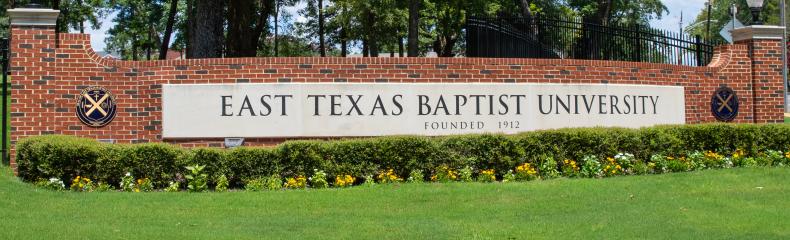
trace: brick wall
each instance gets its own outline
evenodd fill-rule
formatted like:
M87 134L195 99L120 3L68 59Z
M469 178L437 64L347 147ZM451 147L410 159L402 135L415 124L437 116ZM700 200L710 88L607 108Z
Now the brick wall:
M735 122L781 122L783 109L781 70L781 47L778 41L763 40L749 41L717 47L713 63L706 67L693 67L662 64L580 60L448 58L251 58L145 61L122 61L100 58L92 51L88 34L61 34L56 38L53 27L13 26L11 31L12 71L11 136L12 144L23 137L47 134L67 134L102 139L114 139L120 143L132 143L165 141L187 146L222 146L222 139L191 139L169 140L161 138L161 84L212 83L334 82L361 83L397 82L401 83L424 82L464 83L471 82L518 83L522 82L673 85L685 87L686 123L698 123L716 121L709 110L712 93L721 85L731 86L739 97L741 109ZM118 113L113 123L101 128L94 128L83 125L75 115L76 97L86 86L103 86L116 95ZM269 145L278 143L286 139L246 139L247 145Z

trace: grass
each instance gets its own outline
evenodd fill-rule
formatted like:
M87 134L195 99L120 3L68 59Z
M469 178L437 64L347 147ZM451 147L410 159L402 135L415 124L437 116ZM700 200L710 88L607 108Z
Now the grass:
M711 170L686 173L594 179L563 179L505 184L462 183L440 184L394 184L341 189L214 193L88 193L54 192L39 189L18 181L5 166L0 175L0 239L282 239L530 239L647 238L660 239L739 238L764 239L790 239L790 168L762 168Z

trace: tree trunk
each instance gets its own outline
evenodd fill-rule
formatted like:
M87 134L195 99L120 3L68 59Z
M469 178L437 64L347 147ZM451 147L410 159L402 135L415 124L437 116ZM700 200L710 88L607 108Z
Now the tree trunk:
M188 54L188 58L216 58L222 56L224 33L223 25L224 17L222 13L224 9L224 1L204 1L195 1L194 10L191 21L192 25L188 41L190 42L191 48Z
M530 8L530 4L529 0L521 0L519 1L522 12L522 16L525 18L530 19L532 18L532 13Z
M81 18L80 19L79 25L79 29L81 34L84 34L84 20L82 15L77 17ZM82 6L82 0L78 0L77 3L80 6Z
M165 60L169 49L170 39L172 34L174 22L175 22L175 18L177 11L178 0L171 0L170 9L168 15L165 32L163 37L161 46L160 47L159 60Z
M319 46L320 56L322 57L326 57L325 40L324 26L323 5L323 0L318 0L318 28L319 42Z
M268 19L271 14L274 7L274 0L260 0L260 10L254 31L251 41L253 42L256 48L255 52L257 57L257 52L258 48L261 44L260 38L266 28L268 21ZM262 42L265 44L265 41Z
M145 45L146 51L146 60L147 60L151 61L153 40L152 33L151 29L150 28L147 37L147 41Z
M438 57L454 57L453 50L454 46L457 41L457 37L447 36L437 36L436 41L435 39L433 48Z
M613 1L611 0L599 0L598 3L598 8L596 12L596 17L599 25L605 26L608 25L608 21L611 14L611 12Z
M409 3L408 43L408 57L416 57L419 55L419 51L418 47L419 43L419 20L420 2L423 0L410 0Z
M138 59L138 44L137 37L135 34L132 39L132 59L133 61L137 61Z
M369 45L368 42L367 37L366 35L362 41L362 49L363 57L369 57L370 55Z
M365 24L367 27L366 35L368 36L368 48L370 52L369 57L378 57L379 53L379 49L377 35L373 26L375 22L375 18L376 18L374 13L368 9L365 12L366 17Z
M278 34L279 26L278 28L279 20L279 12L280 0L275 0L276 2L275 6L274 29L274 33L275 31L273 42L274 40L274 57L278 57L279 54L278 49Z
M227 57L254 57L257 53L257 41L253 41L255 33L253 23L259 18L256 16L254 0L233 0L228 6L228 23L227 46Z
M345 27L342 27L340 30L341 51L341 57L346 57L347 55L348 43L347 45L348 40L347 39Z
M186 0L187 6L187 20L186 24L187 24L186 30L184 36L185 37L187 41L185 41L186 58L192 58L192 53L191 34L192 30L190 30L194 28L194 19L193 4L194 0Z

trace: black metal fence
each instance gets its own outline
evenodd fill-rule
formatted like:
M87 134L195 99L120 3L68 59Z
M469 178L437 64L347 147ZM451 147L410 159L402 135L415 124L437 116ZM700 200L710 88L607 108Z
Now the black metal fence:
M518 58L552 58L575 59L611 60L676 64L694 66L705 66L711 61L714 47L718 43L703 42L700 37L660 30L638 25L630 26L614 24L606 26L585 22L580 19L572 19L560 17L538 17L532 18L468 18L466 25L466 57Z
M9 84L8 79L10 55L10 39L5 37L0 38L0 68L2 68L1 77L2 75L2 105L2 125L2 133L0 134L2 143L1 144L2 155L1 157L3 164L9 164L10 159L10 155L8 147L9 136L8 119L10 113L8 110L8 99L9 95L8 88Z

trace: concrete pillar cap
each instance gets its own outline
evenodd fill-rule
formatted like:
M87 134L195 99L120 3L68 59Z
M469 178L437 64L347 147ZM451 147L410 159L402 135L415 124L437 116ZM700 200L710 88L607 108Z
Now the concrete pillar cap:
M60 11L51 9L31 8L17 8L13 9L8 9L7 11L9 15L10 21L11 26L55 26L57 21L58 16Z
M734 42L749 40L754 40L758 39L767 40L781 40L784 32L782 26L764 25L752 25L731 30L733 41Z

